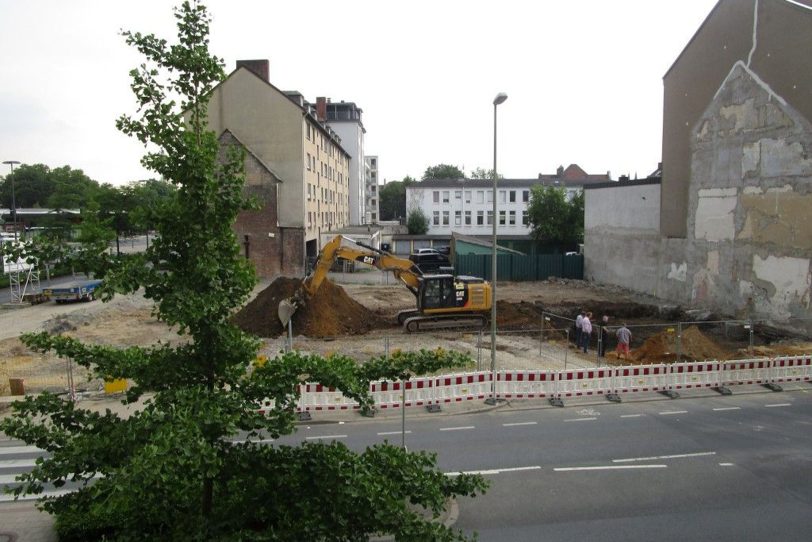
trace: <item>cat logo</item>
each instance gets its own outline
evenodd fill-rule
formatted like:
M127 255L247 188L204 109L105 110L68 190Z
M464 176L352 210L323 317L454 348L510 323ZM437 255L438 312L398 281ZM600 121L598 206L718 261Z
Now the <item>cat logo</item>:
M375 260L373 257L369 256L364 256L362 260L362 263L369 265L375 265Z

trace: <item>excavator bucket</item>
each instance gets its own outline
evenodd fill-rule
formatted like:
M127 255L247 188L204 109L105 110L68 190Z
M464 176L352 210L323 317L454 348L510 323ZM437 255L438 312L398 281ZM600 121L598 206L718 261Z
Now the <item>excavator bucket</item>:
M298 307L298 304L294 298L283 299L279 304L278 309L278 316L281 323L283 327L286 327Z

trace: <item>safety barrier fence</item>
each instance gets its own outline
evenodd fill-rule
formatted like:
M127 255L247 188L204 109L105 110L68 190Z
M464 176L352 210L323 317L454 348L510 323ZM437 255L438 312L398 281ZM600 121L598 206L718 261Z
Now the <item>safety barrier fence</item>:
M661 392L676 396L680 390L711 388L726 394L727 386L746 385L766 385L778 390L779 383L812 381L812 355L725 361L712 361L570 369L566 370L515 370L483 371L413 378L402 381L377 381L370 383L370 391L376 408L383 409L418 406L435 407L445 404L492 398L498 400L532 399L547 399L554 403L561 403L566 398L589 396L605 396L611 400L620 401L622 396L648 392ZM343 396L340 391L313 382L301 385L301 395L298 407L299 412L351 410L360 408L358 403Z

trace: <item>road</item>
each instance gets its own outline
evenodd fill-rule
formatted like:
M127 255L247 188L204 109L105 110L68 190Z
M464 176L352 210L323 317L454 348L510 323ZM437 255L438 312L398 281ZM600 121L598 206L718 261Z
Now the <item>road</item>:
M562 408L509 408L469 414L407 417L406 441L410 450L437 451L439 467L448 474L477 471L492 483L486 495L459 501L456 527L468 533L478 532L482 541L588 540L619 541L680 540L809 540L812 518L812 387L802 383L798 389L781 393L743 393L732 396L699 396L682 399L572 405ZM357 451L384 440L400 444L400 417L339 423L303 425L298 432L273 444L339 440ZM21 449L0 458L0 480L10 482L9 475L26 470L24 461L38 454L34 449Z

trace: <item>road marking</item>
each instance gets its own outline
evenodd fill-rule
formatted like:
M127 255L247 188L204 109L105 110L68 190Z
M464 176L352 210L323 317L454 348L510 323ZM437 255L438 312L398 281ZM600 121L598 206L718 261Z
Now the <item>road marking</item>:
M324 436L316 436L306 437L306 440L315 440L328 439L332 439L347 438L347 435L326 435Z
M714 408L713 411L722 411L739 410L742 408L740 407L723 407L721 408Z
M557 472L584 471L607 470L636 469L665 468L667 468L667 465L661 464L655 464L653 465L613 465L603 466L581 467L574 467L554 468L553 470Z
M615 463L645 461L669 459L696 457L715 455L717 452L700 452L698 453L677 454L646 457L615 459L611 460Z
M271 443L275 441L275 439L272 439L268 438L270 439L250 440L236 440L232 441L232 444L242 444L249 443L258 444Z
M459 427L455 427L441 428L438 430L443 431L449 431L468 430L475 429L475 426L461 426Z
M688 412L689 411L682 410L680 411L666 411L658 413L661 415L667 415L684 414Z
M62 489L62 490L45 491L39 494L31 494L20 497L16 499L18 501L29 501L38 499L44 497L57 497L71 493L76 490L67 489L69 490ZM13 495L4 494L0 493L0 502L14 502L15 499Z
M779 407L787 407L792 405L789 403L781 403L779 404L769 404L765 405L766 408Z
M719 466L728 467L734 466L734 464L732 463L719 463Z
M569 422L588 421L593 421L598 419L595 417L589 417L587 418L567 419L564 420L564 422Z
M501 424L505 427L522 426L533 425L537 425L538 422L532 421L528 422L523 422L505 423Z
M397 435L404 434L404 432L400 431L391 431L387 432L381 432L377 433L377 435L382 436L393 435ZM411 430L407 430L406 432L405 430L405 434L411 434Z
M16 460L4 460L0 461L0 468L29 468L37 466L35 459L18 459Z
M620 418L634 418L641 417L644 415L640 414L629 414L627 415L621 415Z
M4 484L8 484L17 483L16 477L21 475L22 473L18 474L6 475L0 475L0 485Z
M454 472L446 473L446 476L452 477L462 475L460 474L481 475L487 475L504 473L511 472L515 472L533 470L540 470L542 466L529 466L525 467L519 467L496 469L472 471Z
M0 446L0 455L13 454L38 453L45 453L45 451L35 446Z

